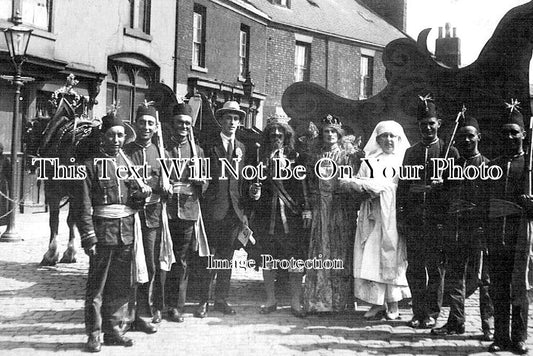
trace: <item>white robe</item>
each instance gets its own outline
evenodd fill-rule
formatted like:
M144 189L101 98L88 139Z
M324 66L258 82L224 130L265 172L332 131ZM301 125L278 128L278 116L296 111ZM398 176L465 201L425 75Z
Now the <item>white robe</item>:
M362 202L359 213L354 248L354 292L356 297L373 304L382 305L386 302L397 301L410 296L406 276L407 263L405 241L399 237L396 224L396 191L398 180L399 158L393 154L382 153L375 157L369 158L367 163L363 163L356 179L352 180L352 185L356 190L368 192L372 197Z

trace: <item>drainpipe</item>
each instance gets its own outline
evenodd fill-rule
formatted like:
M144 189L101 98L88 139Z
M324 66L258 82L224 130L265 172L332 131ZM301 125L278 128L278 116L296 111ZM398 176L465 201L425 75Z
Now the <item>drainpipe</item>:
M326 37L325 42L325 88L329 90L328 85L329 67L329 39L330 38Z
M174 93L176 93L177 87L177 81L178 59L178 45L179 29L178 25L179 9L179 0L176 0L176 6L175 27L175 37L174 42L175 40L174 57L174 66L173 85L173 89Z

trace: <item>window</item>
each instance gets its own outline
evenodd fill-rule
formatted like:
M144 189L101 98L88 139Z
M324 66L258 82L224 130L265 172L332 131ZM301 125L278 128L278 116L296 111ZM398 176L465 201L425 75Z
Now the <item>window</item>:
M13 0L0 0L0 19L8 20L10 19L13 12L12 7L13 9Z
M151 33L150 32L150 24L151 4L151 0L130 0L130 27L138 29L147 34Z
M20 15L24 24L46 31L51 31L52 29L51 21L52 15L52 0L0 0L0 19L10 20L14 14L13 9L20 10Z
M310 72L309 68L310 58L310 44L301 42L296 42L295 51L295 62L294 79L296 82L301 81L310 81Z
M113 103L118 103L119 107L117 113L124 121L132 121L134 117L136 109L144 100L149 87L150 83L155 81L155 71L150 69L137 66L128 63L110 62L108 69L107 86L106 99L108 110Z
M360 99L367 99L373 95L373 66L374 58L369 56L362 55L361 58L360 72L361 76L360 89Z
M192 58L192 62L193 66L205 68L205 35L206 13L206 8L200 5L196 4L194 5L193 22L193 41Z
M244 78L249 69L249 58L250 36L250 27L245 25L241 25L240 34L239 57L239 75Z
M286 7L290 7L290 0L271 0L272 3L278 5Z

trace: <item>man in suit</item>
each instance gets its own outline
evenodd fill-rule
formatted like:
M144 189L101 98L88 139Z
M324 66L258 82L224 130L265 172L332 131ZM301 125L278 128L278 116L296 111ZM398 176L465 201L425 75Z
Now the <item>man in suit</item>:
M418 179L400 179L397 191L397 208L398 228L406 240L408 265L406 275L412 294L413 319L407 324L414 328L433 328L440 313L442 302L443 273L442 264L442 226L448 210L443 187L443 177L434 177L433 158L452 158L457 159L459 155L456 149L452 146L446 157L447 145L437 136L442 120L438 118L435 104L429 95L420 98L417 117L421 140L406 151L403 162L403 166L411 166L420 165L424 168L420 172Z
M101 151L96 157L85 162L87 174L86 179L80 182L79 197L74 202L81 213L78 223L82 246L89 257L89 270L86 289L85 316L86 331L89 337L85 348L90 352L100 352L100 333L104 331L104 345L114 345L133 346L133 341L123 335L126 321L127 308L131 291L133 243L135 239L142 236L135 236L135 215L150 192L150 188L144 185L140 186L129 180L119 179L116 172L118 166L126 167L130 164L121 149L125 139L125 129L122 120L112 113L104 117L101 129ZM101 179L107 175L108 179Z
M236 101L227 101L222 108L216 111L216 116L221 126L221 132L212 145L207 150L211 165L211 173L212 179L205 194L202 207L206 217L206 228L213 259L220 259L231 261L235 250L241 247L236 239L238 233L248 222L243 205L243 181L240 177L240 172L237 180L230 174L227 168L225 170L227 179L221 179L223 165L219 159L224 158L235 167L242 168L246 151L244 144L237 140L235 136L238 127L243 121L245 114ZM231 269L206 269L203 273L200 290L200 304L194 315L200 318L206 317L208 310L209 288L212 280L216 279L214 310L227 314L236 314L235 310L227 303L227 299L230 287ZM234 159L239 161L234 163Z
M145 182L151 189L152 193L143 208L139 213L141 222L143 244L149 280L148 282L138 287L135 292L136 306L135 319L132 325L132 329L154 334L158 330L154 325L144 320L141 316L151 316L153 307L153 320L157 323L161 321L161 311L163 307L163 289L159 264L159 256L161 240L161 215L162 209L161 196L163 192L161 180L161 170L159 162L160 154L158 148L152 142L152 138L157 130L156 109L147 103L138 106L135 125L136 137L135 141L125 145L124 151L134 165L139 166L147 164L149 168L148 177Z
M207 187L206 181L199 178L191 176L191 168L195 163L189 159L182 174L178 177L177 170L172 170L169 178L172 185L172 195L167 204L170 231L176 263L172 265L169 277L166 283L167 298L170 309L168 316L170 321L183 322L183 309L185 305L190 263L193 251L199 248L201 256L207 247L207 243L200 234L197 223L201 218L199 201L203 192ZM192 108L187 104L181 103L174 108L171 124L173 130L169 145L167 145L167 154L169 158L180 159L204 158L203 150L193 142L191 142L192 118ZM167 276L163 270L162 274ZM171 163L166 166L171 167Z

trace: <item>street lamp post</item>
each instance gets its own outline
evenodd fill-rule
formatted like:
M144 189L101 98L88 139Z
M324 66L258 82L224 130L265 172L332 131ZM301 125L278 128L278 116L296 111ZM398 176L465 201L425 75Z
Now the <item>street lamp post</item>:
M248 107L247 120L246 118L245 127L247 128L251 128L253 123L253 94L255 85L252 81L251 79L251 75L250 71L247 71L246 74L245 80L242 85L244 94L248 101L249 106Z
M22 65L24 61L32 30L21 26L22 20L18 11L17 14L13 19L14 26L4 29L5 38L10 57L15 67L15 74L13 78L13 82L15 88L11 150L11 169L10 194L10 207L11 211L6 231L0 236L0 241L13 242L21 239L16 228L16 218L18 211L20 183L19 158L18 152L21 144L21 120L19 120L19 107L21 88L24 83L22 77Z

